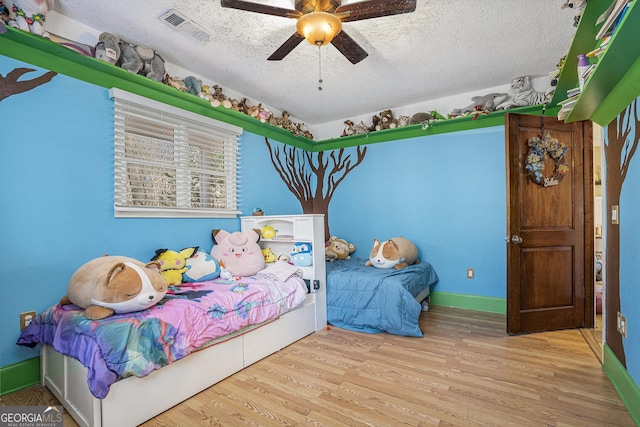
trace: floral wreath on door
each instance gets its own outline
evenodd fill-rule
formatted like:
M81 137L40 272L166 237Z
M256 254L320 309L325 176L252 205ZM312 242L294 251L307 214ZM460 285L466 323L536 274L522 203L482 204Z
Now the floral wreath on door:
M548 131L543 137L537 136L529 138L527 144L529 148L526 159L525 170L529 178L538 185L544 187L557 186L570 169L565 158L568 148L565 144L550 136ZM552 175L548 177L543 176L544 162L546 154L554 161L554 170Z

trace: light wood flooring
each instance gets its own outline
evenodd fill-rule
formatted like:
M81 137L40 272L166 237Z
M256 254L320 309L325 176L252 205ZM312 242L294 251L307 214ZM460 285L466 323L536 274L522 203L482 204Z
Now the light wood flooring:
M568 330L509 337L505 332L505 317L500 315L433 306L430 311L421 313L421 325L425 338L398 337L386 334L369 335L333 328L315 333L215 385L147 422L142 426L404 426L635 426L634 422L602 370L599 362L579 330ZM58 404L45 388L36 386L2 397L2 405L31 405ZM64 426L76 426L68 415Z

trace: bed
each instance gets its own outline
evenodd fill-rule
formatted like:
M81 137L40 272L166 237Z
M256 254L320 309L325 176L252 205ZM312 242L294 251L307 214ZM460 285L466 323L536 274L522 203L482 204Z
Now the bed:
M392 269L381 269L366 266L366 259L352 258L327 263L327 321L334 326L359 332L372 333L386 332L397 335L417 337L424 336L417 322L422 308L421 303L428 297L431 287L437 283L438 277L432 265L424 261L399 270Z
M310 290L300 271L294 268L295 273L281 279L272 274L263 274L232 280L219 279L173 287L158 304L144 311L113 316L97 321L88 320L81 309L73 305L55 306L37 316L20 336L17 344L28 347L41 347L42 380L81 426L118 426L139 424L255 362L327 325L323 319L324 287Z

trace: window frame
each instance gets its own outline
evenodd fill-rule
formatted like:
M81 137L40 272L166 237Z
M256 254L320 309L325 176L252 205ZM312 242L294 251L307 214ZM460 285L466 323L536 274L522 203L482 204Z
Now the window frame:
M240 204L240 178L239 174L241 154L240 139L243 129L239 127L147 98L116 88L110 88L109 97L113 100L114 124L114 164L114 217L123 218L235 218L241 215ZM169 127L175 126L174 132L170 132L170 145L173 149L173 158L176 164L164 167L175 171L174 201L177 206L134 206L129 204L127 194L127 186L130 182L128 164L136 159L125 157L126 138L125 121L127 117L133 117L134 113L127 111L127 106L134 110L137 118L151 121L166 120ZM223 173L217 175L225 182L225 208L200 208L191 206L191 196L193 192L193 174L205 177L200 168L189 167L189 150L196 146L222 153ZM211 132L211 141L194 141L198 138L190 135L202 135ZM156 167L159 173L161 165L146 166L150 168ZM212 193L204 193L210 197Z

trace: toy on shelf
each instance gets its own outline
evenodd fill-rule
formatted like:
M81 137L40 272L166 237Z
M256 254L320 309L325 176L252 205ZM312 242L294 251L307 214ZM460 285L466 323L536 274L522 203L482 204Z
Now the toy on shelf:
M472 97L472 103L462 108L457 108L452 110L449 116L452 118L471 114L480 111L488 112L495 111L497 107L508 99L508 93L491 93L481 96L476 96Z
M521 76L513 79L510 86L512 91L514 92L514 96L512 100L503 102L497 105L496 109L501 110L524 106L543 104L548 102L548 97L547 92L537 91L532 88L530 78L529 76Z
M8 25L45 38L49 38L49 34L44 29L44 23L48 12L54 8L54 0L5 0L6 4L6 11L8 14ZM0 0L0 6L4 3Z
M312 246L310 243L300 242L296 242L291 251L291 256L290 260L292 264L299 267L310 266L313 264L312 251Z
M268 225L264 227L263 227L261 231L261 235L263 239L271 239L275 238L277 234L277 230L273 227Z
M262 253L265 261L265 263L272 263L278 260L277 256L276 255L270 247L266 247L268 248L262 249Z
M112 64L120 67L134 74L139 74L159 82L164 81L166 76L164 60L151 48L144 46L131 44L108 32L104 32L99 35L98 43L96 46L96 58L100 59Z

